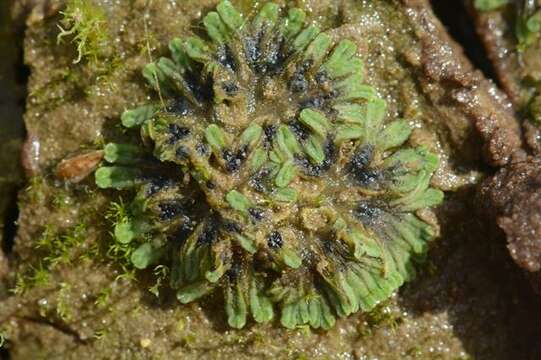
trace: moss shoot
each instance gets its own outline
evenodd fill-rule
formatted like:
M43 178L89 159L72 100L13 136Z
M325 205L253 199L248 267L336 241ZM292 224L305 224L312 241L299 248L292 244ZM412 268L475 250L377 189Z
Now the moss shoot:
M97 63L100 57L104 56L109 40L109 35L106 26L107 22L105 13L101 7L95 5L89 0L67 0L65 11L61 12L63 16L62 25L58 25L60 32L56 41L61 42L66 37L71 37L71 41L77 46L77 57L73 62L75 65L84 59L88 59Z

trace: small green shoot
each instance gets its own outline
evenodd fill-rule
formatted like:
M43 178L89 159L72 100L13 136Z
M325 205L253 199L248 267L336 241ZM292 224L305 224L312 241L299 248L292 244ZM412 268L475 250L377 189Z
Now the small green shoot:
M75 64L79 63L84 58L91 60L97 63L100 57L102 57L107 50L109 39L107 28L106 12L100 7L89 0L69 0L64 11L60 12L63 16L62 25L58 25L60 32L57 38L57 42L61 43L65 37L72 36L71 42L75 44L77 48L77 58L72 62Z
M163 265L159 265L154 268L154 274L156 278L156 282L153 286L149 288L149 292L151 293L158 298L160 295L160 289L164 283L167 278L170 271L168 266Z
M73 316L69 303L70 299L70 293L73 287L68 283L64 283L64 282L60 284L60 289L58 293L57 301L56 312L59 318L65 322L69 321Z

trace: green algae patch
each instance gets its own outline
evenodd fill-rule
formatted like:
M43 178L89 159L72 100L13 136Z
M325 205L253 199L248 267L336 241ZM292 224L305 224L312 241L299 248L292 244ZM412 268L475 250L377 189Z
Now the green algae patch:
M431 187L430 180L439 163L437 156L421 146L414 149L406 144L412 130L407 121L387 117L387 104L364 79L364 63L354 42L339 38L307 22L303 10L282 8L269 2L250 18L238 12L229 1L222 2L202 19L207 37L173 38L169 44L171 57L163 57L145 66L141 74L159 95L159 101L124 112L120 120L126 128L140 128L142 139L140 149L134 145L111 143L104 146L105 162L95 173L97 187L137 192L128 209L129 216L114 225L115 240L125 244L137 242L129 259L139 270L165 261L172 270L170 283L181 303L190 303L218 290L222 291L229 326L242 329L250 317L258 322L268 322L276 316L287 329L305 325L327 329L334 326L337 317L346 317L359 311L369 311L415 275L413 263L424 256L436 230L416 215L416 211L438 205L443 199L442 192ZM207 202L210 213L196 220L189 215L193 203L182 185L184 174L192 175Z

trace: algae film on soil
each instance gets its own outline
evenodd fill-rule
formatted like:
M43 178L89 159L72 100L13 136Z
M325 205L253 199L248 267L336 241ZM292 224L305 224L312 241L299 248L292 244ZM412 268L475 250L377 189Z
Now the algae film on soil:
M92 169L102 160L95 173L97 187L120 192L129 202L112 203L114 239L125 247L127 260L138 270L161 265L180 303L189 303L221 290L229 326L242 329L250 319L263 323L276 319L287 329L302 326L329 329L337 319L361 311L369 311L415 275L414 263L423 259L436 230L426 210L441 203L444 193L430 186L431 177L438 166L438 157L422 146L414 147L407 145L411 130L407 119L391 119L386 113L386 103L374 88L364 82L362 56L353 42L307 23L303 10L265 3L256 15L241 14L226 0L203 17L204 32L200 36L170 39L170 55L149 64L141 71L153 92L154 101L124 112L120 121L127 131L140 131L138 143L107 143L102 150L69 160L65 169L80 161Z

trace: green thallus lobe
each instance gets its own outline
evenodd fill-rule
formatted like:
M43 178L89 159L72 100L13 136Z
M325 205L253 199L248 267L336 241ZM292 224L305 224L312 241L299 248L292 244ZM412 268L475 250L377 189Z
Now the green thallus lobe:
M363 79L363 62L354 43L308 24L304 12L298 9L286 10L267 2L253 19L244 17L226 0L202 20L209 38L173 39L168 46L172 54L146 66L142 73L152 87L159 91L166 106L151 104L124 112L121 123L127 128L140 128L144 144L151 144L152 159L131 145L114 144L106 145L106 164L96 171L96 182L101 188L136 189L137 194L131 206L130 217L115 227L116 239L123 242L137 241L141 244L133 261L140 269L163 259L164 248L173 249L171 283L180 302L189 303L219 289L223 291L228 322L233 327L242 328L251 316L256 322L266 322L276 317L288 328L304 325L327 329L333 326L336 318L371 309L415 275L412 263L425 255L428 242L434 238L434 229L415 214L417 210L440 204L444 194L430 187L430 180L438 165L438 158L423 147L413 148L406 146L411 130L406 120L386 120L386 103ZM172 163L195 179L209 209L196 220L189 215L191 202L179 174L158 184L152 170ZM163 212L163 202L178 204L173 210Z

